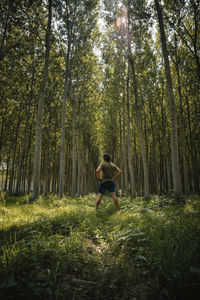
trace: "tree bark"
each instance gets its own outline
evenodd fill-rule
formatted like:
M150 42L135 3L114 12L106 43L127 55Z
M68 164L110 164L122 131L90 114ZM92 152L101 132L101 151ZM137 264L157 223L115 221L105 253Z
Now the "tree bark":
M120 184L122 192L123 194L124 188L124 166L123 157L122 136L122 130L121 126L122 128L121 112L119 116L120 130L120 168L122 173L120 177Z
M187 111L188 124L189 134L189 146L191 157L191 167L190 165L191 171L191 189L194 191L198 191L198 178L196 170L195 159L194 146L193 148L194 142L191 125L190 107L188 97L187 95L185 98L186 99Z
M183 182L184 192L187 194L189 191L189 185L188 170L187 166L186 149L185 129L185 121L183 113L183 100L181 88L181 81L180 77L179 64L177 50L177 44L175 39L175 64L177 75L178 89L179 97L179 101L181 120L181 130L180 128L181 134L181 153L183 164Z
M10 156L8 156L7 159L6 163L7 167L6 172L6 176L4 184L4 191L8 192L7 191L7 187L8 179L9 170L10 162Z
M126 137L125 122L125 93L123 90L123 141L122 152L123 156L124 170L124 176L125 190L127 196L129 193L128 176L127 159L126 139L127 141Z
M138 97L137 80L135 72L135 67L133 58L131 53L130 42L129 43L129 59L132 70L132 73L134 85L134 89L135 105L135 117L137 126L139 133L140 143L142 159L143 164L144 178L144 194L145 198L148 198L149 196L149 180L148 169L147 156L145 148L144 136L142 128L140 121L139 111L138 106Z
M66 105L68 90L68 75L69 77L68 70L68 59L66 62L66 73L64 90L62 106L62 112L61 131L61 137L60 156L60 163L59 182L59 197L61 198L63 197L64 187L64 182L65 164L65 128L66 110Z
M30 93L30 97L27 111L26 118L26 122L24 131L24 135L22 144L22 148L20 152L18 167L17 177L16 188L15 190L16 194L19 194L21 189L21 184L22 170L25 153L26 147L27 135L29 127L30 111L33 98L33 89L34 83L35 69L33 64L33 70L31 84Z
M72 190L72 195L74 198L76 191L76 101L75 101L73 93L72 94L73 100L72 98L73 104L73 111L72 128L72 185L71 192Z
M36 121L36 130L35 145L34 156L33 177L33 194L32 199L38 198L40 191L39 189L40 185L40 178L41 162L41 158L42 136L42 128L43 118L44 100L46 92L46 89L48 77L49 60L50 46L51 22L52 20L52 0L49 0L48 7L48 20L46 34L45 56L44 68L43 72L42 81L40 89L39 98L38 109Z
M13 141L14 147L13 145L12 157L11 170L9 178L9 184L8 191L9 189L9 194L12 194L14 189L13 186L14 181L15 165L15 160L17 149L17 144L19 132L20 123L21 123L20 111L19 109L18 123L17 121L16 131L15 140Z
M155 0L155 5L158 17L159 26L160 30L160 34L162 49L162 51L164 59L165 69L165 73L167 85L168 98L169 102L170 117L171 125L171 150L172 168L173 180L175 196L177 199L180 198L181 194L182 194L180 180L180 171L179 160L178 145L178 141L177 124L176 109L174 97L172 80L171 75L169 60L165 34L164 27L162 12L161 6L160 5L159 0Z
M138 105L138 93L137 78L135 70L135 64L131 49L131 43L129 29L129 0L128 3L128 12L123 13L127 14L128 23L126 27L126 33L127 41L126 39L127 47L128 61L130 65L132 73L132 76L134 84L134 88L135 108L135 114L136 124L138 129L140 141L142 159L143 163L144 179L144 194L145 198L149 198L149 180L148 169L147 156L145 146L144 136L140 120L140 117Z
M81 193L80 195L81 187L81 168L82 170L81 163L81 131L80 133L81 129L80 127L81 111L81 97L79 97L78 110L78 141L77 158L77 164L78 162L77 167L77 193L80 197Z
M128 135L127 139L128 153L128 165L130 177L131 185L131 194L134 198L136 195L135 176L134 173L133 165L132 152L131 141L131 137L130 122L131 124L130 117L130 110L129 93L129 75L128 73L127 84L127 113L128 121L127 119ZM129 70L128 71L129 73Z

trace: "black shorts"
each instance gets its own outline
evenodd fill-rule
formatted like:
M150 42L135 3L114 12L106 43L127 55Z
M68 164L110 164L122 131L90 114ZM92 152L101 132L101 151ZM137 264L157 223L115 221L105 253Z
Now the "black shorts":
M106 181L108 182L100 183L98 193L100 194L104 194L108 189L109 193L115 193L115 186L114 181Z

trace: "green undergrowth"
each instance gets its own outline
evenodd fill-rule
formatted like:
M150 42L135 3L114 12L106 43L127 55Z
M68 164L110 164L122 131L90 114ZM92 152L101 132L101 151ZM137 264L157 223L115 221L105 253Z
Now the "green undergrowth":
M26 197L8 197L2 194L0 205L0 299L79 299L137 299L199 299L200 295L200 197L196 196L188 197L185 204L176 205L167 197L152 196L149 200L144 200L141 196L135 199L127 198L120 198L121 211L116 213L111 198L105 197L100 205L99 209L96 214L94 208L96 195L92 194L81 198L74 199L69 197L60 199L53 196L41 197L32 204L26 203Z

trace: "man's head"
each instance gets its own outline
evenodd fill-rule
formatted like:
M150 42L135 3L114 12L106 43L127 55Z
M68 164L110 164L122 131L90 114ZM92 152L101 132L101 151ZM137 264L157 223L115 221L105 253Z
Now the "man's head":
M109 162L111 161L111 158L109 154L108 153L104 153L103 157L104 161Z

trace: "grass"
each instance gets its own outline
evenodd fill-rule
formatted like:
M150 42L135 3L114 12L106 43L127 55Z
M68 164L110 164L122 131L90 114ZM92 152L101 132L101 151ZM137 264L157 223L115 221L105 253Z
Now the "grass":
M104 198L96 215L94 208L96 195L92 194L81 198L75 199L68 197L61 200L55 196L41 197L35 202L31 204L23 204L27 197L8 197L2 194L0 205L0 299L90 299L132 299L136 300L157 299L200 299L200 197L196 196L188 197L185 205L171 205L171 200L166 197L152 196L148 201L140 197L135 199L127 198L120 198L121 212L115 212L114 205L109 197Z

